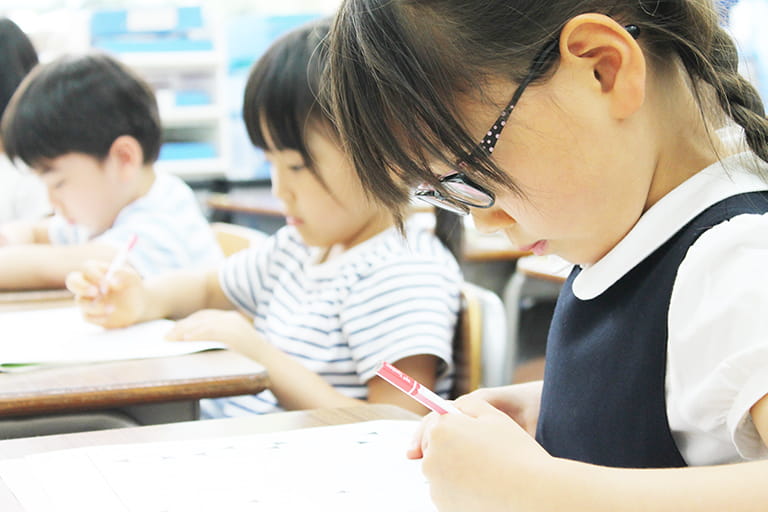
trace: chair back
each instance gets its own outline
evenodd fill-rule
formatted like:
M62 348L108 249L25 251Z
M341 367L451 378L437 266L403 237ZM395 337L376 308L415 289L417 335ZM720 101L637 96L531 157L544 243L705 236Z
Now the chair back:
M453 347L456 372L452 394L452 399L482 387L499 386L511 383L512 368L510 355L508 351L505 309L500 298L493 291L466 282L462 285L460 310Z
M264 241L269 236L260 231L246 226L222 222L214 222L210 224L217 241L225 256L230 256L239 251L247 248Z

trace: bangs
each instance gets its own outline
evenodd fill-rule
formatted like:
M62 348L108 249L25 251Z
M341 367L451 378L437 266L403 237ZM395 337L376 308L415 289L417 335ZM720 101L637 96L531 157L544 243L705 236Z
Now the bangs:
M243 116L249 137L254 146L266 151L273 150L296 150L302 155L307 165L311 168L311 158L305 141L307 130L320 126L332 128L332 123L319 103L316 92L323 61L322 40L327 33L328 21L311 23L309 27L315 26L316 30L294 31L279 40L261 57L252 70L246 86L243 109Z
M393 2L367 1L345 2L336 19L331 34L327 91L341 137L363 183L372 196L391 208L401 210L410 202L410 188L424 181L443 191L431 168L436 166L453 168L461 161L471 178L490 188L509 183L509 179L486 154L474 151L480 139L468 132L453 106L458 96L481 90L477 77L485 77L483 71L444 55L451 55L450 28L437 25L428 11L413 6L400 8Z
M246 125L251 142L257 147L263 150L283 150L287 149L300 151L304 149L304 133L314 106L304 98L297 98L301 92L296 85L295 78L289 78L277 70L271 69L264 73L255 73L246 90L243 112Z

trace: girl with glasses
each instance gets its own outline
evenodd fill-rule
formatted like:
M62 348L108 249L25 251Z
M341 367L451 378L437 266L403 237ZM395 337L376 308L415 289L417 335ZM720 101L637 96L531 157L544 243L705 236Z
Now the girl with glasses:
M168 274L142 283L136 274L124 268L104 296L97 292L106 270L102 265L70 276L66 284L76 294L87 320L113 328L159 317L181 318L169 336L177 340L218 340L265 366L271 382L269 390L257 395L203 401L201 409L203 417L220 417L298 409L348 406L362 401L397 404L423 414L427 410L375 375L381 361L387 360L440 393L447 394L452 383L452 344L459 305L460 269L452 254L430 230L415 225L406 227L407 240L397 231L390 211L369 199L356 179L326 110L315 99L326 55L323 43L330 25L326 19L296 29L275 42L253 67L245 90L244 117L251 141L264 151L272 166L272 190L285 206L287 225L262 244L234 254L217 271Z
M768 453L768 283L764 269L768 243L768 123L757 91L737 74L738 54L729 36L717 25L717 12L710 0L574 1L344 0L331 31L327 90L337 123L362 183L383 205L402 211L412 195L455 212L471 214L479 230L504 232L521 250L560 256L575 264L558 300L548 340L544 382L476 391L456 403L465 415L428 416L408 454L422 462L440 511L761 510L768 501L763 483L768 462L680 470L687 466L714 466L765 458Z

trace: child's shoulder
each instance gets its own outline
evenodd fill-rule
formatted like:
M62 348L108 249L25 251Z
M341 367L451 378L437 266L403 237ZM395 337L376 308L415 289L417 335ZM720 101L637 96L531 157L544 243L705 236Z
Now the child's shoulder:
M154 183L146 195L157 195L170 193L183 195L186 196L193 196L194 194L192 189L183 179L178 176L164 172L150 171L154 173Z
M360 252L360 260L366 263L372 268L399 265L437 265L449 270L458 270L458 264L450 252L434 234L432 230L415 224L406 224L404 234L394 228L388 229L365 243Z
M124 207L121 214L129 213L158 214L164 213L175 216L189 215L191 210L202 215L202 210L192 188L178 176L162 172L155 172L154 180L148 191L136 200Z

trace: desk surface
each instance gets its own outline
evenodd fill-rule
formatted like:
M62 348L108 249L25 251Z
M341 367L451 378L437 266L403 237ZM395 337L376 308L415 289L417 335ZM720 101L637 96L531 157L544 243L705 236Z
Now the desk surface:
M340 409L322 409L281 413L232 419L209 420L130 428L0 441L0 458L18 457L46 451L108 444L168 441L210 438L305 428L328 425L334 425L381 419L418 419L415 414L390 405L363 405L355 407ZM4 482L0 481L0 510L7 512L23 512L23 509Z
M4 291L0 291L0 311L7 311L42 308L72 305L73 299L72 293L65 289L48 289L44 290Z
M217 350L180 356L44 368L25 372L0 374L0 416L22 416L58 412L74 412L148 403L168 402L257 393L268 387L268 378L262 366L244 356L228 350Z
M187 401L208 398L260 393L269 383L266 371L261 365L237 353L227 350L215 350L186 355L44 368L16 373L0 373L0 417L28 416L52 413L78 412L152 403ZM0 311L4 312L31 309L72 306L72 295L66 290L36 290L19 292L0 292Z

